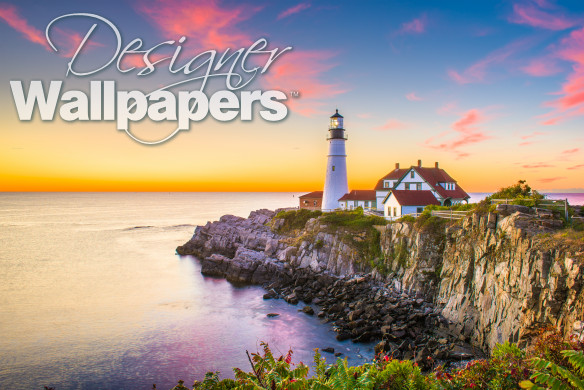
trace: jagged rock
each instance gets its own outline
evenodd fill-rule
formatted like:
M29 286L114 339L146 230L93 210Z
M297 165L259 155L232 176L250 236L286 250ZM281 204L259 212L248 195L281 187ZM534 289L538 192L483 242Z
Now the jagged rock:
M302 310L305 313L309 315L313 315L314 313L314 309L310 306L304 306Z
M335 352L334 348L330 347L326 347L328 348L323 348L322 351L325 352L329 353L333 353Z
M268 312L267 317L275 317L281 315L278 313L269 313Z

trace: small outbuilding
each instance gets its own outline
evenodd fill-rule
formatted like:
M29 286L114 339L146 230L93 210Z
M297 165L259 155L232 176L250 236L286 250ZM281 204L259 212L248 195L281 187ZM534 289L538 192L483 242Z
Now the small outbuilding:
M392 219L399 218L404 215L416 213L422 213L426 205L440 205L440 203L435 196L432 191L426 190L415 191L405 190L391 190L384 200L384 216Z
M323 191L316 191L309 193L299 196L299 209L317 210L321 210L322 204L323 195Z

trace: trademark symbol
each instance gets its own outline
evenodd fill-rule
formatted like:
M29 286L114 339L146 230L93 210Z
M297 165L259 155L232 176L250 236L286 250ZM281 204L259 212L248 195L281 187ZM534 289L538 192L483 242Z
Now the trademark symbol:
M291 97L295 97L296 98L300 96L300 92L298 91L291 91L290 94Z

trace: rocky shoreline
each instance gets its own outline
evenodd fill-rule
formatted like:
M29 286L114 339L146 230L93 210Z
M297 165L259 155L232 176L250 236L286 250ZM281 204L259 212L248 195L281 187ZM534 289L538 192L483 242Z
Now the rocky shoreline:
M485 356L482 351L468 343L468 338L460 334L457 327L442 316L441 309L421 294L401 289L399 284L380 280L365 267L358 264L351 257L351 248L342 248L345 244L339 241L335 235L321 231L315 235L313 244L305 241L293 243L294 237L276 234L268 224L277 213L267 210L259 210L251 213L247 219L228 215L224 216L218 221L197 227L193 236L186 244L178 247L176 252L182 255L192 255L200 259L202 275L221 277L235 284L260 284L267 290L264 299L282 299L291 304L305 303L303 310L307 315L317 315L324 322L331 323L336 332L338 340L350 339L354 342L365 342L378 341L374 351L394 356L400 359L412 359L424 368L431 368L436 361L462 360ZM315 229L315 220L306 223Z

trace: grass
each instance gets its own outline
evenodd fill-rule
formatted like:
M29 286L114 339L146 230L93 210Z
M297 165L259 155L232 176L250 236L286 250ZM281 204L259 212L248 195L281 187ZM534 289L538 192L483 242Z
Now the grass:
M303 229L308 221L312 218L316 218L322 215L322 211L316 210L300 209L298 210L280 211L274 218L272 221L272 229L277 233L282 234L286 234L291 232L295 230ZM285 221L276 229L274 229L276 219Z

